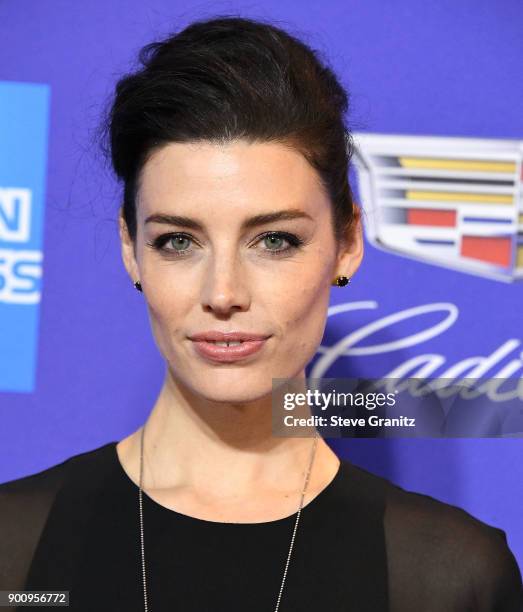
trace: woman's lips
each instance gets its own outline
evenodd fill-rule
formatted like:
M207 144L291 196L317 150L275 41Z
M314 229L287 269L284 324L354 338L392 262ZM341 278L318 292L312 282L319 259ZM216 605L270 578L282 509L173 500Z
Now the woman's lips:
M264 345L268 338L264 338L257 340L247 340L243 341L239 344L235 344L228 346L219 345L213 342L202 340L192 340L193 344L198 354L207 359L220 362L231 362L243 359L259 351Z

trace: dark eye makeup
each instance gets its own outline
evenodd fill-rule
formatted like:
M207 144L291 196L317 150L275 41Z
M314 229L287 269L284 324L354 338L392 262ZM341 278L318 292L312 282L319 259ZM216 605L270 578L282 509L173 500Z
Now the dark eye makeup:
M257 238L256 243L267 240L266 244L283 241L287 242L287 246L280 248L266 248L262 250L270 256L279 256L289 254L302 246L305 242L294 234L288 232L278 231L270 231L263 234ZM169 256L180 257L186 256L193 251L189 248L176 249L178 248L165 248L169 242L173 245L175 240L183 239L182 241L196 242L193 236L184 232L171 232L159 236L147 243L147 245L160 252Z

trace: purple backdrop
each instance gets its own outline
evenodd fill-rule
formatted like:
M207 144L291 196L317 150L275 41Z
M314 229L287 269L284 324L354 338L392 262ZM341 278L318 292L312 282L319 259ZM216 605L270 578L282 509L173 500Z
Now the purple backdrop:
M43 262L34 387L29 393L0 390L1 482L41 470L75 454L124 437L142 423L157 396L164 374L164 365L154 346L142 297L130 284L120 259L116 220L120 191L103 164L93 131L117 76L132 67L138 49L147 42L200 17L226 12L275 20L323 50L352 93L351 125L358 131L412 135L420 134L490 138L523 138L523 80L521 76L523 4L518 0L494 3L483 0L423 2L405 0L394 2L346 0L307 4L295 1L195 3L165 0L96 0L79 4L64 0L30 1L4 0L0 6L1 37L0 81L45 84L50 88L49 133L43 231ZM337 339L374 320L412 307L439 302L455 304L460 316L450 329L425 343L375 356L355 356L339 359L328 375L341 376L348 371L371 377L381 376L410 357L426 353L443 355L447 367L470 357L489 354L512 338L515 349L504 361L521 357L523 283L505 283L378 250L367 242L364 262L350 286L332 291L333 304L374 300L377 308L346 313L330 318L323 346L331 346ZM523 503L521 439L367 440L332 440L335 452L410 489L459 505L486 522L503 528L519 562L523 566L523 529L520 517ZM441 315L399 324L372 338L372 344L397 339L440 321ZM0 366L7 367L10 358L4 343Z

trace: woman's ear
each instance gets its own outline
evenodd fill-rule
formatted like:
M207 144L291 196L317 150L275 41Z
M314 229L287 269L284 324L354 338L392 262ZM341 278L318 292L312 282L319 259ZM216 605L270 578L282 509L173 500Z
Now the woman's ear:
M336 268L336 275L343 275L352 278L358 269L362 261L364 252L364 247L363 230L360 210L358 206L354 203L354 216L353 221L339 247Z
M133 283L140 278L138 268L135 257L135 245L129 233L126 221L125 220L123 212L123 206L121 206L119 214L119 233L121 244L121 253L123 262L130 278Z

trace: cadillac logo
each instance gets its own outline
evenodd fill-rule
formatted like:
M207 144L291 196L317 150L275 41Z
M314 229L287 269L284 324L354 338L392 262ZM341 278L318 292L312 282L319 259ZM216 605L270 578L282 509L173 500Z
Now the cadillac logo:
M522 173L523 141L441 137L369 134L355 133L354 137L355 149L354 159L357 172L365 232L369 242L379 249L434 264L493 279L510 282L523 278L523 177Z

